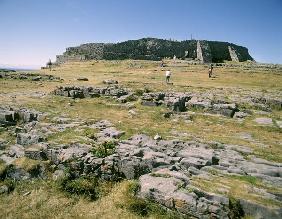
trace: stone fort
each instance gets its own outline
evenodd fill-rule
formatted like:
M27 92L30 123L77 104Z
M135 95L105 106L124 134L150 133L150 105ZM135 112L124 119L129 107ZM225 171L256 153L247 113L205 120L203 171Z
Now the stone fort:
M175 56L180 59L193 60L202 63L215 63L227 61L241 62L249 60L253 62L253 58L250 55L247 48L226 42L201 40L195 40L177 41L149 38L144 38L137 40L133 40L117 43L90 43L79 45L81 46L67 48L63 55L57 55L56 59L56 63L59 64L70 61L100 60L104 59L109 60L137 59L142 60L160 60L164 58Z

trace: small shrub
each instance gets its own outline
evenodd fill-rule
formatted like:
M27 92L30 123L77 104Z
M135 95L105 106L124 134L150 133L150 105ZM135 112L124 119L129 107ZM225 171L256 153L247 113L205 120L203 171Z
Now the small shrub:
M114 153L116 145L116 142L114 141L104 141L103 143L95 146L91 151L92 152L94 156L101 158L107 157L108 156Z
M90 177L85 177L75 178L69 175L69 176L66 177L58 181L58 188L62 191L66 192L71 195L80 195L88 197L92 200L94 200L98 198L99 196L99 183L97 179L98 178Z
M137 181L133 181L133 182L129 184L128 189L127 191L129 196L132 195L130 196L135 196L138 192L140 190L140 186L138 182Z
M0 186L4 186L3 185L7 186L8 190L7 192L9 193L13 191L15 188L15 181L14 181L11 179L5 179L4 181L0 182Z
M143 90L145 89L137 89L136 91L135 89L135 94L138 96L142 96L145 91Z
M84 131L84 135L89 138L93 140L97 140L96 133L96 131L92 129L85 129Z
M239 201L232 197L230 197L229 200L229 210L230 208L229 217L232 219L238 219L243 218L245 214L244 215L244 211Z
M4 179L6 174L7 169L7 165L1 160L0 161L0 179Z
M130 202L128 204L127 209L131 212L141 216L146 216L148 215L150 210L148 205L145 200L138 198L137 198L130 200Z

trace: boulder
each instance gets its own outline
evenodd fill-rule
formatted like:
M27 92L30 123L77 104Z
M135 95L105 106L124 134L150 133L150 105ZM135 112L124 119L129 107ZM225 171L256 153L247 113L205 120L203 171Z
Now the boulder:
M236 104L232 103L234 104L214 104L213 103L211 112L218 114L221 114L225 116L233 118L232 117L234 116L235 112L239 111L236 105Z
M45 139L43 138L39 135L35 134L23 133L18 133L17 136L17 144L24 145L24 146L29 145L36 144L43 141Z
M43 78L40 76L35 76L34 78L33 76L31 80L34 81L39 81Z
M37 144L30 146L26 148L24 152L25 156L31 159L38 160L47 160L47 145L41 144Z
M234 117L232 118L243 119L249 116L249 114L244 112L240 112L242 111L238 112L235 112Z
M91 146L79 144L73 144L75 145L71 145L69 148L63 149L61 149L58 155L58 161L63 163L66 162L72 161L72 160L80 158L84 156L90 151L91 147Z
M98 139L99 138L110 138L117 139L121 137L121 136L125 134L125 132L124 131L120 131L118 130L114 127L111 127L103 129L100 133L97 134Z
M0 125L15 125L16 123L16 121L15 112L11 110L5 109L0 109Z
M8 151L7 151L9 156L11 157L18 158L23 157L25 153L24 151L24 147L21 145L13 145L9 147Z

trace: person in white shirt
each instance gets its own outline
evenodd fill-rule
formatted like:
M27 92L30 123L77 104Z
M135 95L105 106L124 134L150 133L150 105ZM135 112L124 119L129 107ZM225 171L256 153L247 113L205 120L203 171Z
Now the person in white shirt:
M167 70L165 74L166 78L166 83L170 83L169 82L171 75L171 71L169 70Z

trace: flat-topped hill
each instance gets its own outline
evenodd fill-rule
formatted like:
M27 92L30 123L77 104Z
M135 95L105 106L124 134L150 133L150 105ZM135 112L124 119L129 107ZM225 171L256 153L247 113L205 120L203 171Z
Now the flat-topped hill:
M147 60L160 60L167 57L171 58L175 56L178 58L210 63L208 62L238 61L237 62L250 60L254 60L250 55L247 48L230 43L217 41L195 40L176 41L152 38L144 38L137 40L133 40L117 43L90 43L79 45L81 46L67 48L63 55L57 55L57 63L63 63L69 61L91 60L95 59L116 60L132 59Z

